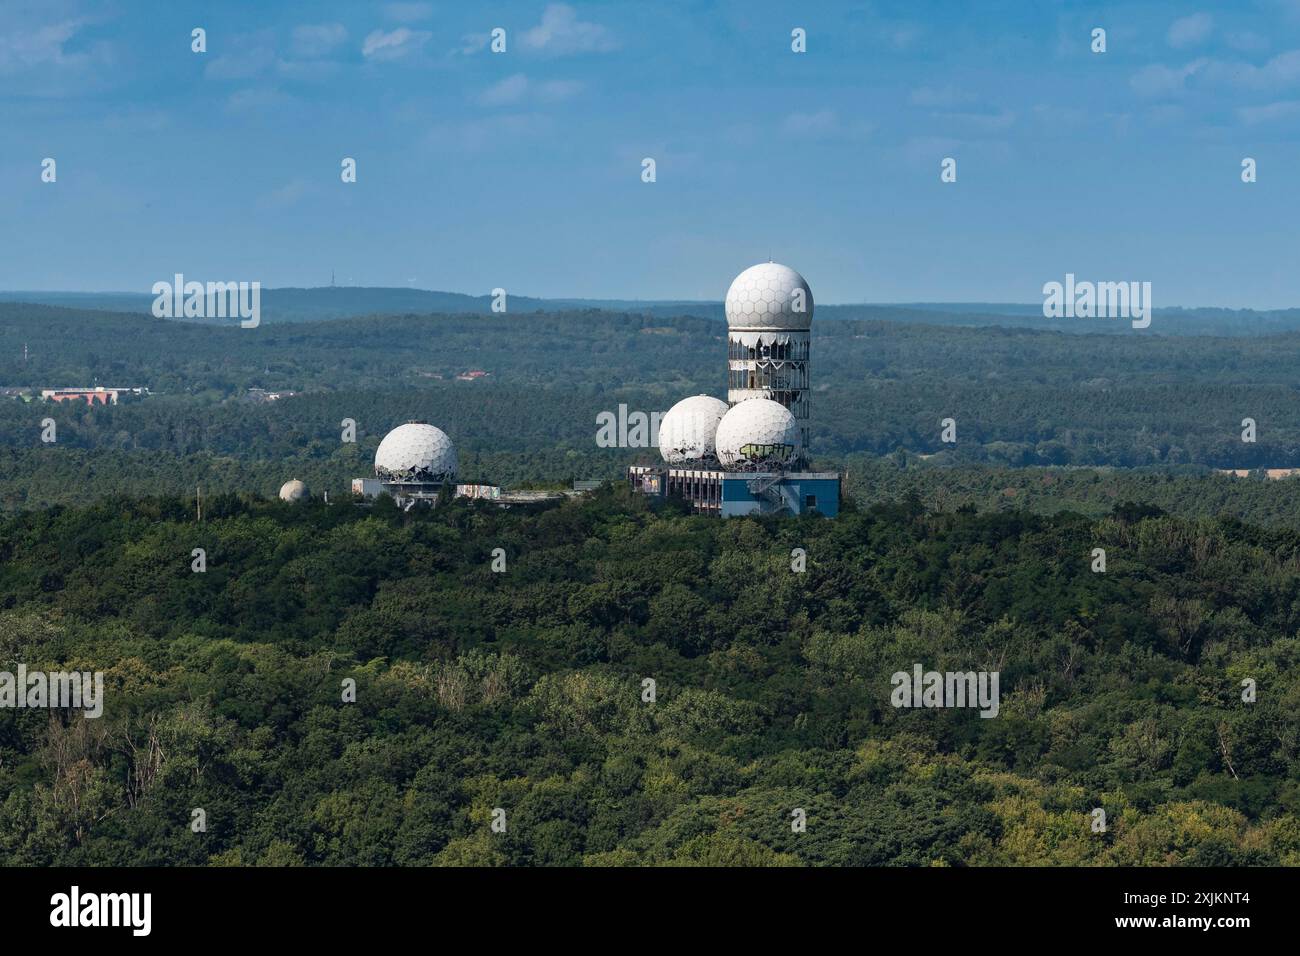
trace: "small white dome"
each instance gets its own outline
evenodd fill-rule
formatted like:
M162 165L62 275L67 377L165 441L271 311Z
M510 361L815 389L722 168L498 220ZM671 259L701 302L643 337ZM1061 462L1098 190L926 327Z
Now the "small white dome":
M732 283L726 295L725 312L729 328L804 330L810 329L814 306L811 290L801 275L785 265L769 262L753 266L740 273Z
M375 474L380 479L402 482L432 482L454 480L459 466L454 446L446 434L438 428L423 422L409 422L390 431L380 443L375 456Z
M705 458L714 454L715 433L719 423L728 410L727 402L705 395L697 395L679 401L662 418L658 432L659 450L665 462L672 464Z
M768 398L755 398L741 402L730 409L719 423L715 438L716 452L720 462L725 468L750 469L779 466L795 457L801 446L800 430L794 415L780 403Z
M294 479L283 484L279 491L279 496L280 500L288 502L296 502L304 500L308 497L308 489L302 481Z

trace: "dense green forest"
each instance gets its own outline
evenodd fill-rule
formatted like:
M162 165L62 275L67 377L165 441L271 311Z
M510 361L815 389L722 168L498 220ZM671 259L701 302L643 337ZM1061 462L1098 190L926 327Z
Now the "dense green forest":
M661 412L686 394L722 392L724 327L714 318L583 309L531 314L370 316L245 330L0 302L0 384L12 388L92 384L148 386L153 395L113 407L64 406L0 396L0 668L104 670L109 691L102 718L0 707L0 864L77 864L1300 864L1300 481L1221 477L1210 469L1300 466L1300 334L1251 337L1092 335L847 318L814 326L814 460L846 476L841 518L705 519L630 495L619 480L629 462L655 458L655 450L596 448L596 414L619 406ZM390 428L413 417L437 423L457 441L463 478L521 487L610 479L590 498L509 511L462 501L410 513L349 501L347 479L370 473L375 446ZM998 671L1001 712L893 709L889 675L917 664L939 671ZM296 507L269 500L288 477L306 480L316 498ZM299 393L267 404L249 400L254 387ZM1241 418L1258 420L1259 442L1241 442ZM957 444L939 442L944 417L957 419ZM356 443L341 442L342 419L357 421ZM39 440L44 417L56 421L57 442ZM807 551L806 573L791 570L792 549ZM1091 570L1093 548L1107 551L1106 573ZM807 833L790 829L794 809L807 811ZM1099 806L1110 822L1100 835L1088 824ZM204 486L204 521L195 521L195 486ZM192 549L205 549L207 570L191 571ZM190 831L194 809L205 810L207 832ZM484 381L455 381L468 368L491 372ZM1258 700L1242 701L1242 680L1256 681ZM494 809L506 811L506 833L490 829ZM356 702L343 701L342 681L356 680Z
M928 511L916 500L846 512L840 519L703 520L613 490L532 513L461 503L403 515L382 499L374 508L214 498L201 525L183 499L126 500L25 512L0 521L0 659L34 668L104 670L108 702L100 719L31 710L0 709L0 864L491 864L1300 864L1300 532L1259 530L1230 520L1182 520L1124 504L1105 517ZM998 670L1001 713L891 708L889 675L917 663L939 670ZM1108 549L1107 572L1090 571L1094 547ZM207 572L191 572L192 548L206 548ZM806 573L791 571L794 547L808 552ZM1240 683L1257 681L1258 701L1243 704ZM190 831L193 809L206 811L207 832ZM1089 829L1095 807L1107 812L1105 833ZM807 832L792 832L793 809L806 810ZM506 833L491 831L494 808L505 810ZM505 549L506 571L490 570L494 548ZM346 678L358 683L355 704L341 699ZM643 679L656 681L655 701L644 700Z
M686 394L722 391L722 325L686 315L669 320L591 310L541 315L385 316L243 330L162 321L140 316L0 303L0 381L12 386L95 383L147 385L155 394L117 407L60 406L0 397L0 508L8 510L124 495L246 492L271 496L288 477L302 478L316 493L347 494L349 478L369 473L374 448L390 427L412 418L435 422L455 439L466 479L514 486L565 485L575 479L617 478L628 463L655 458L654 449L598 449L596 415L619 407L661 412ZM1300 335L1232 339L1159 336L1076 336L1025 330L953 328L848 320L816 325L813 454L819 466L845 471L848 491L866 505L915 492L929 506L1105 513L1119 501L1146 502L1178 515L1225 514L1260 525L1293 527L1300 523L1300 484L1236 480L1208 474L1210 468L1300 467L1300 392L1290 378L1300 361ZM264 405L248 401L249 388L290 389L300 394ZM939 421L951 415L957 421L957 444L941 443ZM58 442L41 443L41 421L48 416L58 424ZM453 376L474 367L491 372L486 380L462 383ZM1241 419L1258 422L1258 442L1241 441ZM344 418L357 421L356 444L340 441Z
M1070 511L1093 516L1105 514L1122 502L1142 503L1181 517L1224 516L1265 527L1300 530L1300 478L1272 482L1259 475L1242 478L1207 473L1204 469L1019 468L976 464L942 464L902 453L882 458L864 455L822 459L820 466L844 473L844 493L865 506L915 496L930 510L952 510L963 506L1003 512L1025 510L1041 514ZM309 453L263 458L201 452L179 455L169 452L73 449L0 449L0 509L11 510L60 504L67 506L115 496L194 495L200 485L204 495L248 493L271 498L289 477L302 479L317 498L325 491L336 502L348 494L350 478L369 474L378 436L367 436L354 445L320 445L316 456ZM515 488L570 486L575 479L604 479L619 484L628 461L642 456L613 448L581 454L572 447L504 451L460 450L461 475L467 480L494 482Z
M1018 468L984 465L945 465L896 454L885 459L851 455L844 461L845 492L862 503L889 502L914 495L930 510L952 510L961 507L1008 512L1027 510L1040 515L1068 511L1094 516L1105 514L1126 501L1153 507L1185 518L1226 517L1265 527L1300 530L1300 479L1269 480L1259 472L1240 477L1209 473L1197 468Z
M725 367L722 323L688 316L665 318L593 310L529 315L386 316L242 329L169 322L148 317L0 303L0 383L10 388L98 383L149 387L149 398L113 408L60 407L0 397L0 446L15 450L6 477L24 500L43 504L67 493L41 475L74 469L22 451L62 454L74 450L162 453L151 491L195 485L202 474L175 474L174 461L199 456L249 463L284 462L343 490L354 451L365 453L394 425L414 417L436 422L489 472L474 477L497 482L551 482L612 475L638 453L611 454L595 446L595 416L624 404L635 410L664 411L686 394L721 392ZM893 322L843 320L814 326L813 454L826 466L837 467L850 456L935 455L946 465L1258 468L1300 466L1300 390L1292 379L1300 357L1300 334L1228 338L1149 335L1069 335L1035 330L930 326ZM297 396L261 406L247 401L250 388L293 390ZM41 446L40 421L48 415L59 424L58 444ZM358 449L340 446L341 419L358 422ZM941 442L941 419L956 419L956 444ZM1257 422L1257 442L1242 441L1244 418ZM470 368L491 373L479 382L454 380ZM268 474L255 487L264 491L277 483Z

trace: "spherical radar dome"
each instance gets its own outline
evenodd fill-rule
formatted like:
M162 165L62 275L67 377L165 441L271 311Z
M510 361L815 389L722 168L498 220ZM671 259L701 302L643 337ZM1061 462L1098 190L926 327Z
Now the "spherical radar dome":
M725 313L730 328L808 330L811 324L814 305L811 290L801 275L785 265L768 262L750 267L738 275L729 288L725 302Z
M453 444L447 435L438 428L423 422L409 422L390 431L380 443L375 456L375 473L379 479L403 482L434 482L454 479L458 468L457 456Z
M707 395L696 395L679 401L662 418L658 434L660 452L665 462L672 464L705 458L714 454L715 446L715 434L719 423L728 410L728 403Z
M720 462L725 468L754 469L781 465L795 457L800 448L801 440L798 422L790 411L778 402L765 398L755 398L741 402L730 409L718 425L715 439L716 451Z
M308 497L308 489L302 481L295 479L284 483L279 491L279 496L280 500L288 502L296 502L304 500Z

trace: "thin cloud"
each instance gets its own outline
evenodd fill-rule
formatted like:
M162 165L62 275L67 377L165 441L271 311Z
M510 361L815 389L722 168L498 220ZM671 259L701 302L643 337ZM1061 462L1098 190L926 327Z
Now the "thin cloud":
M557 56L577 53L596 52L607 52L618 48L618 43L606 27L596 23L580 20L573 7L562 3L555 3L545 7L540 24L522 33L521 44L528 50Z
M261 200L259 205L272 208L282 208L294 205L310 193L310 184L302 179L294 179L265 195Z
M920 26L912 24L903 24L893 28L888 35L891 46L900 51L910 48L921 36L923 31Z
M73 19L25 30L13 30L7 33L0 33L0 75L16 74L34 69L78 70L98 62L108 62L110 47L104 42L93 43L84 51L70 52L64 47L89 21L85 19Z
M939 160L944 157L953 155L963 144L963 140L947 137L927 136L929 137L913 137L906 140L901 148L902 154L914 161L921 162L933 162L937 168Z
M101 124L108 129L137 133L157 133L172 126L172 117L164 111L155 109L127 108L107 114L102 117Z
M951 85L941 87L921 87L913 90L909 96L909 102L915 106L933 109L950 109L971 102L975 99L974 94Z
M1300 83L1300 50L1290 50L1273 57L1258 67L1248 63L1214 63L1209 72L1210 79L1217 84L1250 90L1273 91L1289 87Z
M782 125L783 132L800 135L825 135L836 131L839 127L839 120L835 111L831 109L823 109L815 112L796 112L787 116Z
M332 79L338 74L343 65L340 61L332 59L304 59L302 60L283 60L278 62L276 67L277 75L287 80L295 82L322 83Z
M578 81L566 80L553 80L537 85L537 95L542 101L554 103L569 99L581 93L585 88L584 84Z
M1300 101L1283 101L1257 106L1237 108L1236 113L1238 118L1243 124L1252 126L1282 120L1288 120L1300 115Z
M347 40L348 33L345 27L337 22L313 25L299 25L292 30L291 49L294 55L305 58L316 58L326 56Z
M504 78L481 93L478 98L481 104L491 106L498 106L516 103L523 99L528 89L528 80L525 74L518 73Z
M247 80L258 76L270 69L276 63L276 55L273 47L262 38L240 38L241 42L235 44L232 52L223 54L211 60L204 69L205 78L215 80Z
M295 104L295 98L273 87L263 88L250 88L237 91L227 99L225 108L229 114L249 114L281 111Z
M391 31L377 30L370 33L363 42L362 53L364 57L378 61L389 61L401 59L419 50L433 35L427 31L414 31L406 27L400 27Z
M538 83L531 82L525 74L517 73L504 78L481 93L478 98L480 104L488 106L499 106L516 104L528 98L547 103L556 103L570 98L581 92L584 87L579 81L555 80Z
M1175 20L1169 28L1166 38L1168 44L1172 47L1180 49L1197 45L1202 43L1209 38L1213 24L1213 19L1208 13L1200 12Z
M490 33L475 33L462 36L458 45L449 51L451 55L472 55L486 49L490 41Z
M458 123L445 123L434 126L426 136L425 143L431 149L441 152L473 153L544 135L552 131L553 125L548 117L535 113L514 113L486 117Z
M1144 68L1130 78L1130 86L1138 95L1146 97L1160 97L1172 95L1182 92L1188 79L1206 67L1209 61L1205 59L1198 59L1182 67L1170 67L1159 64L1154 64Z
M832 137L838 138L861 139L870 135L874 129L871 123L860 121L847 122L833 109L825 108L820 110L797 112L787 115L781 125L782 132L789 136L816 139Z
M433 15L433 8L430 3L418 2L395 2L385 4L382 9L383 14L386 19L400 23L412 23L430 19Z
M1229 33L1225 38L1228 45L1234 49L1244 53L1259 53L1268 49L1270 44L1266 38L1252 31L1246 30Z
M939 115L943 122L959 125L964 125L974 132L987 133L1003 132L1011 128L1015 123L1017 117L1013 111L1003 110L997 113L983 112L946 112Z

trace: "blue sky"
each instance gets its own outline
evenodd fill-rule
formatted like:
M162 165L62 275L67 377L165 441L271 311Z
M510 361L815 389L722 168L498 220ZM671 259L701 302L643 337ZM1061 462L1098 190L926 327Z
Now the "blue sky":
M0 0L0 289L141 290L179 271L199 280L259 280L265 287L326 284L399 285L481 294L499 285L519 295L720 299L735 272L770 256L803 272L820 302L1040 301L1042 284L1073 272L1081 279L1152 281L1155 306L1300 307L1300 0L1230 3L587 3L163 3ZM1258 183L1242 184L1239 164L1247 155L1258 161ZM507 29L507 53L487 51L491 28ZM342 157L358 160L358 183L340 182ZM940 183L940 161L957 158L958 182ZM190 52L190 31L207 29L208 53ZM790 52L792 28L806 28L808 53ZM1092 28L1107 29L1107 53L1090 52ZM58 182L40 182L42 158L56 158ZM641 159L656 159L657 183L641 182Z

